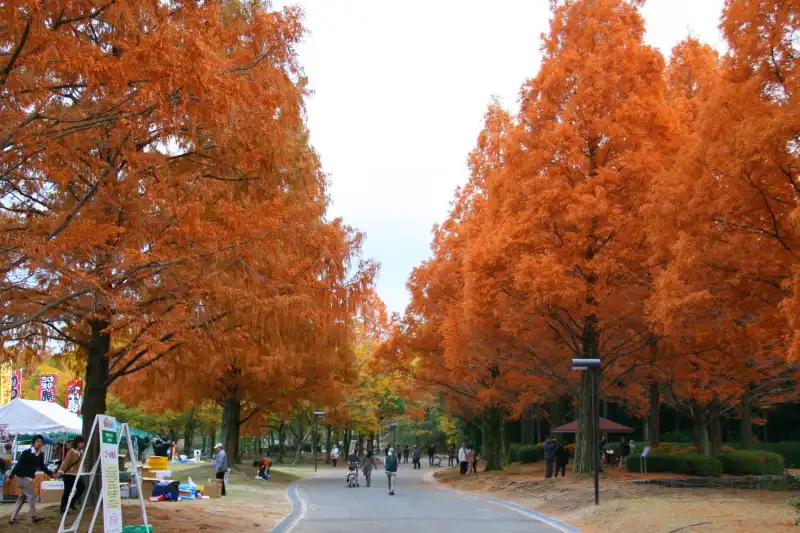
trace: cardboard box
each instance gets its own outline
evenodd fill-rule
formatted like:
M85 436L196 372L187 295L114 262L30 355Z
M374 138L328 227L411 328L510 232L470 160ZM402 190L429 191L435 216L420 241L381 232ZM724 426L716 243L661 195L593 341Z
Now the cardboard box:
M141 483L142 491L142 495L144 498L148 498L152 496L154 483L158 480L148 478L146 479L142 479Z
M222 481L215 479L209 479L208 483L205 484L203 494L204 496L208 496L210 498L220 498L222 495Z
M160 480L165 480L170 478L172 474L172 470L165 470L161 471L151 471L149 476Z
M52 503L60 503L64 492L63 488L59 489L42 490L41 494L42 502L47 504Z

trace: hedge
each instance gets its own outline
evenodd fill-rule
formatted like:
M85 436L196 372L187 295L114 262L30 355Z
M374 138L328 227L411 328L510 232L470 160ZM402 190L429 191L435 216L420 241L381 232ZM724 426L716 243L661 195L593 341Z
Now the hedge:
M518 460L518 452L523 446L521 443L511 442L509 446L508 456L511 461L515 461Z
M757 450L769 451L782 456L786 468L800 468L800 442L796 441L783 441L785 442L771 443L754 443L753 448Z
M723 466L721 461L715 457L705 456L690 452L673 455L656 453L647 456L647 472L668 472L704 476L710 476L717 477L721 475L723 471ZM627 469L631 472L640 472L640 455L627 457L626 464Z
M779 455L775 453L763 451L736 451L721 454L716 457L722 462L724 472L728 474L739 475L778 475L783 473L785 468L783 458Z
M542 460L544 457L544 448L540 445L524 445L519 448L517 452L517 460L522 464L533 463Z

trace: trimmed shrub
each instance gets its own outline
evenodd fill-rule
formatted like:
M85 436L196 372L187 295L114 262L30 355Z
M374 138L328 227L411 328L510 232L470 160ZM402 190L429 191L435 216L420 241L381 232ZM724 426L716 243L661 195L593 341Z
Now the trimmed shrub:
M717 457L721 462L723 466L723 471L728 474L739 475L778 475L784 472L784 462L782 457L776 453L761 451L736 451L719 454Z
M716 477L721 475L723 471L723 466L719 459L690 452L675 455L660 453L652 454L647 457L647 470L650 472L666 472L705 476L711 476ZM640 455L627 457L626 464L627 469L632 472L640 472Z
M770 443L755 443L753 447L754 449L767 451L775 453L783 457L786 468L800 468L800 442L796 441L784 441L786 442Z
M544 451L542 445L526 445L520 447L517 453L517 460L521 463L525 464L537 462L544 458Z
M519 443L513 442L508 445L509 449L508 450L508 456L511 461L515 461L518 460L518 453L520 449L521 449L523 445Z

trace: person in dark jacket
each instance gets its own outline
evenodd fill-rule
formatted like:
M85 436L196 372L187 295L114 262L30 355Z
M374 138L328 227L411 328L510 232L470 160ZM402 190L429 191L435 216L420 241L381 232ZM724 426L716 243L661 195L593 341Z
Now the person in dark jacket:
M364 474L366 481L367 487L371 487L371 475L373 470L376 466L372 451L368 451L365 458L362 463L361 466L362 473Z
M544 444L544 457L546 465L546 469L545 478L551 478L553 474L555 459L556 445L555 440L548 436Z
M555 463L556 461L555 476L557 478L560 471L562 478L566 476L565 475L566 467L569 461L569 452L565 445L561 444L555 451Z
M19 481L20 493L10 515L9 524L15 524L18 515L26 499L29 507L29 519L35 523L45 519L38 515L36 508L36 501L38 497L34 488L33 482L37 472L41 471L45 471L44 454L42 449L44 445L44 436L38 435L33 438L33 444L31 448L22 452L18 461L10 473L9 480L19 476Z
M414 448L412 450L412 461L414 469L421 469L420 459L421 457L421 450L419 446L415 444Z
M428 447L429 466L432 467L434 466L434 458L436 453L436 449L434 444L430 444Z
M454 444L450 444L448 448L448 466L451 467L455 465L456 459L456 449Z
M394 452L394 450L390 449L387 454L384 466L385 473L386 473L389 491L389 495L394 495L394 491L396 475L398 466L398 459Z
M408 444L406 444L403 451L403 459L405 465L406 463L407 465L410 454L410 448ZM398 452L398 462L399 460L399 450Z

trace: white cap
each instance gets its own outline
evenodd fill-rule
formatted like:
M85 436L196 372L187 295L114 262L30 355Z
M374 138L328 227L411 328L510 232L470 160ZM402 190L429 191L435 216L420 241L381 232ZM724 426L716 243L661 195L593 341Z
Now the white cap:
M218 443L215 445L215 449L223 448L223 444L222 443Z

